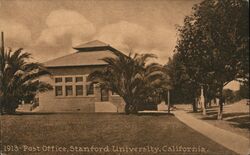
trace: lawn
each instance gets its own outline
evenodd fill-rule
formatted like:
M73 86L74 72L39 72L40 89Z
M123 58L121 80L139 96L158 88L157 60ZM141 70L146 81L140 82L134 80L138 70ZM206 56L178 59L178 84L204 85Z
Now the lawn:
M197 118L198 118L217 127L224 129L242 136L248 138L249 138L250 124L250 109L249 105L246 104L246 100L244 99L242 100L231 104L227 104L224 106L223 113L223 120L217 120L218 108L220 107L216 106L208 107L207 111L207 115L203 116L201 111L197 113L193 113L191 109L188 110L190 114L191 114Z
M2 150L5 149L5 151L10 150L7 154L37 154L41 155L46 154L50 155L57 154L94 154L99 155L119 154L123 155L140 154L144 155L147 154L197 154L219 155L225 154L229 155L235 153L221 146L209 139L198 133L182 123L176 118L170 115L143 115L139 116L133 115L111 114L79 114L52 114L30 115L7 115L1 116L1 130Z

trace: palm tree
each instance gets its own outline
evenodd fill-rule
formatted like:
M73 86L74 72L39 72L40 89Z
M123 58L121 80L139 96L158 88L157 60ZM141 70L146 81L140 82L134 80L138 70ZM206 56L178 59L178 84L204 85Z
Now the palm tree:
M122 97L125 102L125 110L126 114L133 113L137 113L142 105L153 101L154 99L158 98L161 93L162 78L163 78L162 66L156 63L146 64L147 60L151 58L156 58L156 56L152 54L131 54L131 53L127 56L123 54L118 52L114 52L115 57L108 57L101 59L107 63L107 67L102 71L96 71L90 74L88 78L92 81L98 81L101 87L112 91L116 93Z
M35 62L29 62L30 57L31 59L31 54L26 52L21 52L24 50L21 48L13 52L11 49L7 51L2 50L0 57L0 85L1 113L5 112L8 113L14 113L19 104L23 101L30 101L34 99L35 95L39 92L43 92L52 89L52 86L46 83L40 81L37 79L41 76L50 74L42 64Z

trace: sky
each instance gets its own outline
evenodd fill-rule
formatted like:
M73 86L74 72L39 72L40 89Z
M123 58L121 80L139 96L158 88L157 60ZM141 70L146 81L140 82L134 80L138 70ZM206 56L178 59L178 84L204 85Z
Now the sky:
M159 57L153 61L163 64L167 64L168 58L173 55L173 51L175 47L178 36L176 28L178 25L182 25L185 17L191 14L193 5L201 2L201 0L0 0L0 31L3 31L5 36L5 47L18 48L22 47L27 52L31 53L34 61L43 62L75 52L76 52L72 47L82 43L94 40L99 40L104 42L125 53L132 51L138 53L153 53ZM239 90L239 83L234 81L228 84L225 88L235 90Z
M199 3L201 0L0 0L0 31L4 31L6 47L16 48L21 47L27 52L32 53L34 59L40 62L44 62L51 59L75 52L72 47L82 43L94 40L100 40L120 50L125 53L131 51L139 53L153 53L158 56L157 63L165 64L172 55L178 37L176 27L183 24L184 17L191 14L193 5Z

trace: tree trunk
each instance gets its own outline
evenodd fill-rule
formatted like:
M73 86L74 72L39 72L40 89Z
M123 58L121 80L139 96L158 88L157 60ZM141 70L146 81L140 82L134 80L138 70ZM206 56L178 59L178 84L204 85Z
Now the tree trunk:
M3 115L3 107L4 106L0 105L0 115Z
M200 101L202 106L203 114L204 115L206 115L206 105L205 100L203 87L201 87L201 92Z
M224 119L223 118L223 103L219 102L219 108L218 115L217 119L220 120ZM221 99L220 98L220 100L221 100Z
M129 107L130 106L127 102L125 105L125 114L128 114L126 115L130 114Z
M131 115L131 109L130 111L131 107L131 100L129 98L125 97L123 97L123 98L125 102L125 114L129 115L130 113Z
M220 91L219 94L219 106L218 115L217 119L220 120L224 119L223 118L223 105L225 101L225 100L222 94L223 87L221 87L219 91Z
M216 119L221 120L223 119L223 108L224 100L222 96L219 100L219 105L218 118Z
M136 104L126 103L125 108L125 114L128 114L126 115L131 114L137 114L138 112L138 106Z
M4 114L3 113L3 106L2 95L0 98L0 115Z
M193 112L197 112L197 102L195 98L192 104L193 110Z
M170 110L171 106L170 101L170 90L168 90L167 98L168 106L168 112L170 115Z

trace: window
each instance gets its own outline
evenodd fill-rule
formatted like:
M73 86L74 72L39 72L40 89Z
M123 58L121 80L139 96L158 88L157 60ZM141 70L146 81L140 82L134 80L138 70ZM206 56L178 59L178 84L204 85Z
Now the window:
M62 90L62 86L55 86L55 95L58 96L62 96L63 94Z
M94 84L93 83L89 85L85 85L87 86L87 95L93 95L94 93Z
M67 86L65 87L66 95L67 96L72 96L73 94L73 87L71 86Z
M66 83L71 82L73 81L72 77L66 77L65 80Z
M62 78L55 78L55 83L61 83L62 82Z
M82 96L83 94L83 86L81 85L76 85L76 96Z
M83 82L83 77L76 77L75 80L77 82Z

